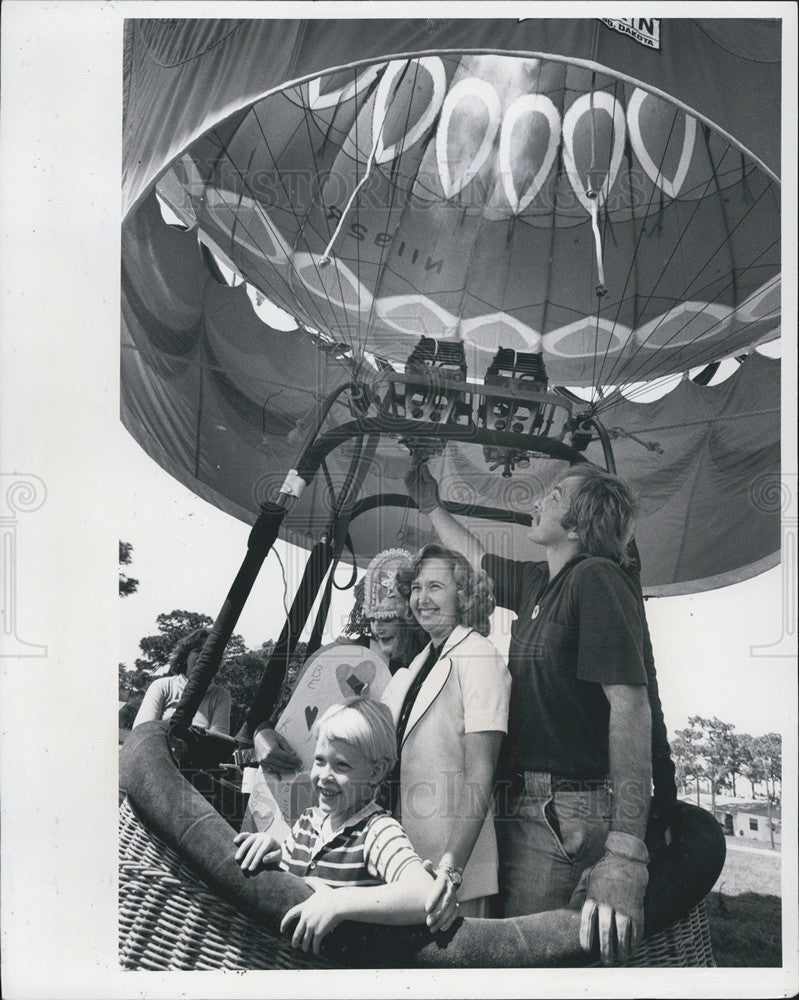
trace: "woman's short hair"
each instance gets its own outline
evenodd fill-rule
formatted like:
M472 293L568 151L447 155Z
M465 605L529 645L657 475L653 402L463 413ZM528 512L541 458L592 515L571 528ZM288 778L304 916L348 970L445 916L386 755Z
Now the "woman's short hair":
M191 652L202 649L209 635L209 629L199 628L184 636L176 643L171 652L168 661L168 675L185 674L188 666L188 657Z
M631 488L620 478L597 467L588 464L572 466L561 479L574 479L579 482L570 491L568 510L560 523L565 530L577 530L581 552L611 559L625 566L632 560L628 548L633 533L637 511L637 503Z
M362 696L329 707L314 725L314 734L316 739L323 734L328 740L337 739L356 747L363 756L373 764L384 763L383 776L387 775L396 762L397 754L396 733L391 710L384 704Z
M397 574L397 589L409 599L413 582L419 574L423 563L431 559L440 559L448 563L452 571L457 591L459 615L459 624L472 628L483 636L488 635L490 628L489 617L495 607L492 580L483 570L475 570L462 554L434 543L424 547L414 556L410 568L399 570Z

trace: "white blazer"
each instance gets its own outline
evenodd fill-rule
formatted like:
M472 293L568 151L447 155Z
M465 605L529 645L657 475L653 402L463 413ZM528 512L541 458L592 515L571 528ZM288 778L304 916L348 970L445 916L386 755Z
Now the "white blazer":
M422 685L411 710L402 743L400 782L401 823L420 857L438 863L451 834L463 785L466 780L464 733L490 731L507 732L511 679L505 662L491 642L469 627L457 626L445 642L438 660ZM465 870L459 896L463 901L497 893L497 851L492 812L490 808ZM408 666L396 672L380 698L391 710L396 725L407 692L430 652L430 643Z

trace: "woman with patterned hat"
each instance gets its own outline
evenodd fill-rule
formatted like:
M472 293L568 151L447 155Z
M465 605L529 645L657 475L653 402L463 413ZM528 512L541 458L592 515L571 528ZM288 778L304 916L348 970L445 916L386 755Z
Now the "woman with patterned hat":
M378 650L387 661L392 674L409 664L427 643L428 638L411 613L408 600L396 588L397 571L411 567L412 555L404 549L392 548L380 552L370 563L364 576L354 589L356 602L342 636Z
M427 642L427 636L410 613L408 601L396 588L396 575L398 571L411 566L411 554L404 549L392 548L378 553L371 561L362 579L355 587L355 603L342 636L336 643L353 642L366 647L379 658L386 661L391 672L408 665ZM302 762L289 740L269 723L257 729L254 739L254 751L259 764L268 770L280 774L290 774L301 770ZM373 698L378 696L379 692L372 692Z

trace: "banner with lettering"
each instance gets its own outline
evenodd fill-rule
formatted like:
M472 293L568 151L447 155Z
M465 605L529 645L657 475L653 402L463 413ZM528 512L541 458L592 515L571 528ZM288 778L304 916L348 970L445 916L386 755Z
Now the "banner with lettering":
M660 51L660 19L648 18L601 18L600 21L607 27L629 37L645 46Z
M292 695L275 728L289 743L303 763L300 772L277 776L260 768L256 770L250 792L251 798L245 828L268 829L274 821L271 812L273 802L277 805L284 820L292 825L304 810L314 803L310 775L315 749L314 723L332 705L360 695L377 700L390 679L388 667L380 652L347 642L336 642L317 651L307 662ZM261 787L267 786L268 794Z

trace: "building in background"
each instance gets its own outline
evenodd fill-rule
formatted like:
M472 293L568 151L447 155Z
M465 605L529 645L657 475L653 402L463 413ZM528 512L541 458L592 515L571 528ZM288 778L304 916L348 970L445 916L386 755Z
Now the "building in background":
M781 847L781 807L777 804L765 802L731 802L716 809L716 814L727 835L752 841L764 842L774 847Z

